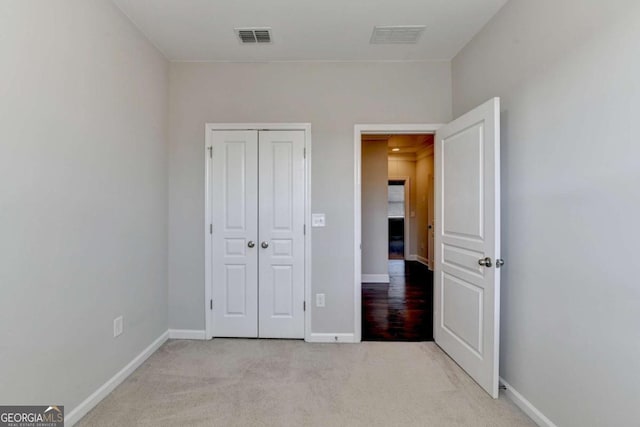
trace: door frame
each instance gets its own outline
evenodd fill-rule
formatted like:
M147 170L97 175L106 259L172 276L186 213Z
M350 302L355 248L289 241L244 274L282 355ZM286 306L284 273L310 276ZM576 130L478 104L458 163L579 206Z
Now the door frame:
M212 216L213 210L210 192L212 184L212 159L210 149L212 145L211 135L213 130L252 130L256 131L295 130L305 131L304 160L305 165L304 202L304 225L305 229L304 238L304 287L305 303L307 307L304 316L305 341L309 341L311 333L311 315L310 304L306 304L311 300L311 177L312 152L311 134L311 123L205 123L205 145L204 149L205 169L205 209L204 213L205 267L204 293L205 327L205 340L214 338L213 331L212 288L213 284L212 248Z
M410 214L411 206L410 202L411 190L411 178L408 176L389 176L387 181L402 181L404 189L404 209L403 240L404 248L403 252L404 260L411 260L410 244L411 240L410 235L411 231L410 222L411 217Z
M362 225L361 174L361 143L363 134L434 134L445 124L356 124L354 127L354 342L361 342L362 330L362 284L361 280L362 270L361 246L362 236Z

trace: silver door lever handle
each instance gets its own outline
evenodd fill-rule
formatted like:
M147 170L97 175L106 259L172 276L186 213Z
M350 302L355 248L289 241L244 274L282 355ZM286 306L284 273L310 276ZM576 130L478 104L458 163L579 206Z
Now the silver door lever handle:
M492 265L492 261L490 257L485 257L484 259L480 259L478 262L479 265L486 267L491 267Z

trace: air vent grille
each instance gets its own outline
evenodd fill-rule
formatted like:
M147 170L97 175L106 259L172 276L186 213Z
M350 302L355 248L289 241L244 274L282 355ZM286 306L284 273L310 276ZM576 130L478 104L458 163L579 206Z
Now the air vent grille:
M272 43L271 32L271 28L236 28L235 31L239 39L242 44Z
M371 44L413 44L417 43L425 29L425 26L421 25L422 26L375 26L370 41Z

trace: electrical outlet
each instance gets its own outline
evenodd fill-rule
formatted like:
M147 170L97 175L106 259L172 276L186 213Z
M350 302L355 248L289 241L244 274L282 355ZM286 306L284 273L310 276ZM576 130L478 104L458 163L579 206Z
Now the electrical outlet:
M312 227L325 227L326 225L326 217L324 213L313 213L312 216Z
M120 317L115 318L113 322L113 328L114 338L122 334L123 332L123 316L118 316Z
M316 307L325 307L325 294L321 293L317 294L316 295Z

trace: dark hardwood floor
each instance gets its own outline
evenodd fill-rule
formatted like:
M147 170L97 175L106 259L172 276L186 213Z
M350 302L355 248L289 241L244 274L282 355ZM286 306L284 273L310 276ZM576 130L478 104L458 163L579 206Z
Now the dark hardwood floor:
M398 260L389 260L390 284L384 284L362 284L362 339L366 341L433 341L433 276L426 266L417 262Z

